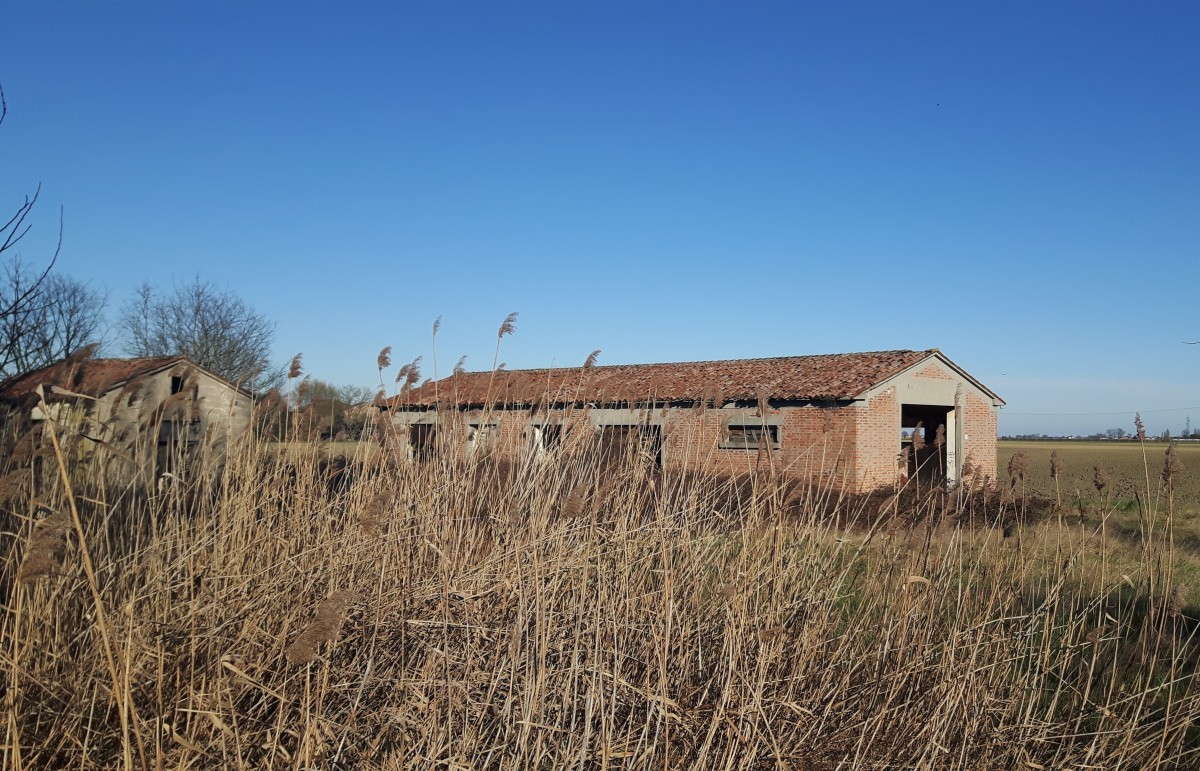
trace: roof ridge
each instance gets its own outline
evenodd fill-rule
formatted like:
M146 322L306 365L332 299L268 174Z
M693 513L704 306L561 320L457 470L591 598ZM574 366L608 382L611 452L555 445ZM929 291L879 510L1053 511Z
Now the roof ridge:
M589 368L576 367L464 372L397 393L389 400L397 404L419 405L441 403L521 403L541 401L549 395L575 401L603 397L615 402L652 396L661 400L685 400L717 395L732 400L760 398L764 392L781 399L809 399L854 398L869 387L933 357L945 357L935 350L892 349L883 351L851 352L705 361L611 364Z
M102 386L109 388L125 384L133 380L157 373L182 363L198 369L238 390L250 392L180 354L163 356L145 357L114 357L90 358L73 361L68 357L44 366L15 375L0 382L0 399L9 400L27 392L38 384L46 384L61 381L68 376L74 381L87 381L86 390ZM77 384L74 390L81 390Z
M605 364L596 364L588 369L594 370L611 369L626 367L686 366L693 365L768 362L839 357L889 355L923 353L928 354L941 353L940 348L928 349L888 349L884 350L774 356L725 359L713 359ZM584 365L538 367L494 370L496 374L509 373L549 372L582 369ZM490 374L493 370L470 370L460 373L467 375ZM439 379L439 382L456 376L452 374Z

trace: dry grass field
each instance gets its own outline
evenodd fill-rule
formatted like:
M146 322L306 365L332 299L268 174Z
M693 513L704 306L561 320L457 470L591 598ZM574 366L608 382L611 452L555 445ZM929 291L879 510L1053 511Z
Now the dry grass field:
M735 481L661 476L635 457L602 466L587 447L569 447L546 461L509 469L483 457L409 465L385 451L361 452L333 474L323 447L294 442L284 454L255 439L235 449L219 474L197 463L171 480L147 478L134 463L99 451L82 460L40 439L25 457L12 456L1 483L4 550L0 562L3 769L159 769L552 769L1195 768L1200 760L1197 607L1178 583L1192 556L1169 538L1167 506L1145 514L1135 535L1114 532L1115 504L1103 501L1082 515L1034 517L1022 496L979 488L854 499L830 491L792 488L770 474Z
M1000 441L998 462L1002 479L1007 480L1006 468L1013 455L1019 451L1028 457L1030 470L1025 480L1029 489L1051 498L1056 497L1056 486L1050 472L1052 452L1064 462L1058 485L1065 500L1096 500L1101 497L1094 486L1095 466L1101 465L1115 482L1113 495L1120 501L1135 503L1135 492L1146 498L1145 481L1148 473L1151 483L1149 500L1152 505L1160 490L1161 474L1167 442L1109 441ZM1176 483L1175 502L1183 515L1200 516L1200 443L1176 443L1176 449L1184 466L1184 472Z
M998 463L1002 485L1041 498L1047 505L1062 501L1061 512L1064 517L1094 522L1103 516L1109 533L1132 547L1142 542L1147 522L1165 521L1167 505L1162 475L1168 444L1163 442L1109 441L1000 441ZM1200 605L1200 444L1178 443L1174 447L1183 470L1173 479L1172 511L1170 532L1176 549L1176 578L1189 602ZM1028 468L1023 480L1014 487L1007 470L1017 452L1024 455ZM1102 469L1109 483L1100 491L1096 486L1097 467ZM1061 462L1057 486L1051 474L1052 455Z

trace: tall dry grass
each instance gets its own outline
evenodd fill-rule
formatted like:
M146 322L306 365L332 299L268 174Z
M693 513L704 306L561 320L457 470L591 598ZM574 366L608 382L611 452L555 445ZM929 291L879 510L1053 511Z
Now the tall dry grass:
M613 460L578 442L541 461L505 466L487 453L442 453L426 464L402 462L385 445L331 468L320 445L293 442L284 454L254 435L232 450L219 473L196 458L161 485L129 464L42 446L4 483L0 639L3 674L3 768L261 769L540 768L1193 768L1199 760L1196 613L1163 588L1173 556L1163 538L1133 567L1112 559L1101 521L1035 521L1013 516L1014 496L986 488L858 500L787 481L773 472L738 480L662 475L635 452Z

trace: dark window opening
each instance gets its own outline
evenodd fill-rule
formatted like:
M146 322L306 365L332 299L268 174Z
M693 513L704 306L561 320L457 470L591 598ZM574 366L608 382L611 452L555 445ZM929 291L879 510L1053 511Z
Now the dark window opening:
M551 451L561 447L563 440L563 426L558 424L545 424L537 426L530 426L531 433L535 447L542 450Z
M758 450L765 445L770 449L780 450L779 425L748 424L746 425L727 425L725 435L719 446L722 449L745 450Z
M617 425L601 426L598 438L599 446L599 455L602 466L630 460L640 457L650 460L656 468L662 468L662 450L663 442L661 428L657 426Z
M419 424L409 426L409 440L413 459L419 462L424 462L432 459L436 453L436 447L437 431L435 425Z
M172 376L170 390L171 395L177 394L183 391L185 378L178 376Z

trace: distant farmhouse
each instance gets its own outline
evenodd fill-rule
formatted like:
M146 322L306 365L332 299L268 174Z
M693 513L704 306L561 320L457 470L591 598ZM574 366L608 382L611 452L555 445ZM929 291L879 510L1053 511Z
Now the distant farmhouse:
M967 472L980 478L996 476L997 415L1003 400L936 349L921 351L904 350L739 360L461 373L411 389L383 403L410 458L417 462L443 455L462 457L485 450L511 460L540 457L576 442L596 442L604 448L633 446L665 471L701 471L738 476L769 463L790 476L824 479L840 489L863 492L917 477L954 485Z
M122 359L68 359L0 382L0 401L12 419L28 420L35 428L49 417L74 435L126 449L136 445L156 451L159 471L168 469L173 451L194 449L200 445L222 447L249 428L254 400L251 393L181 356ZM37 391L40 385L44 396L44 409Z

